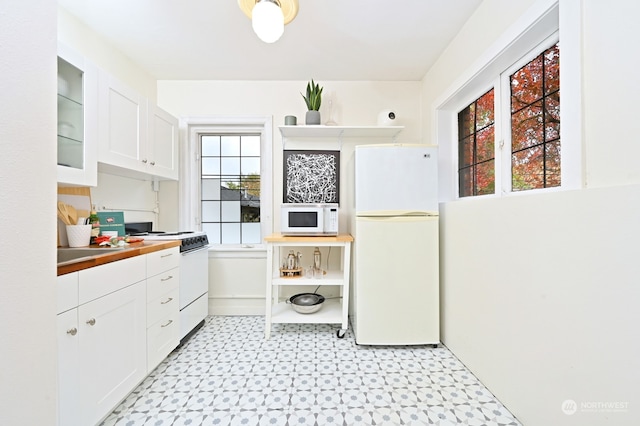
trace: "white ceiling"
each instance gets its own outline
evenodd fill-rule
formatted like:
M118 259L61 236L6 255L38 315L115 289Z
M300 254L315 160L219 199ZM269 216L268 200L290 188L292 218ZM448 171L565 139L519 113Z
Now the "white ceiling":
M57 0L61 5L158 79L253 80L334 80L411 81L420 80L482 0L300 0L299 12L295 20L286 26L284 36L274 44L262 43L253 32L250 21L233 0Z

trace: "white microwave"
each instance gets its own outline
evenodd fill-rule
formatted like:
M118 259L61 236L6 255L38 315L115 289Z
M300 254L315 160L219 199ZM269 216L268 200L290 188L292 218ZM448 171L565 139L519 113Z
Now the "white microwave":
M333 235L338 235L338 204L303 204L287 203L282 205L281 210L281 234L293 236L297 235L304 236Z

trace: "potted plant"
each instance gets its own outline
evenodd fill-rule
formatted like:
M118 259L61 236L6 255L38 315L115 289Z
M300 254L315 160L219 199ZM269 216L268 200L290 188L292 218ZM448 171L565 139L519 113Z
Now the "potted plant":
M308 110L305 117L305 123L308 125L320 125L320 115L319 111L321 104L321 97L323 88L316 84L312 78L311 82L308 82L306 89L306 96L301 93L306 104Z

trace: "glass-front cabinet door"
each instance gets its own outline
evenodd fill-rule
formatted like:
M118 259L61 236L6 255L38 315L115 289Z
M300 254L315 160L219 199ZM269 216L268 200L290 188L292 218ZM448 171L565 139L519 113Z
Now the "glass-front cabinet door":
M57 84L58 89L57 98L57 149L58 183L74 185L97 186L97 69L89 61L65 46L59 45Z

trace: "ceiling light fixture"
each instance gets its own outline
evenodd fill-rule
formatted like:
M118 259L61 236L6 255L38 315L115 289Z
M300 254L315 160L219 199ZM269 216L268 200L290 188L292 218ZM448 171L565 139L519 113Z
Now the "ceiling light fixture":
M297 14L298 10L298 0L238 0L238 4L241 9L252 21L252 27L257 36L263 41L267 43L272 43L278 40L282 35L284 31L284 26L293 20Z

